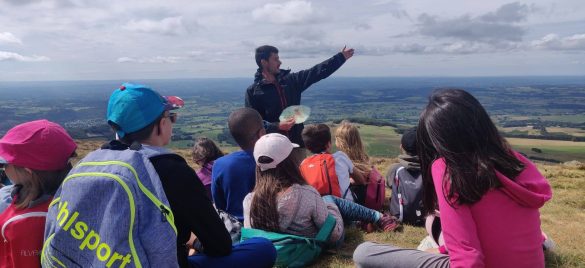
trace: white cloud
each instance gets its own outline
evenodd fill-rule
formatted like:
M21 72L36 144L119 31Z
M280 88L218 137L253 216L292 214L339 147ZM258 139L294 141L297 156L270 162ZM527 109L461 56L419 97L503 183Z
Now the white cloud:
M22 44L22 41L11 33L9 32L0 32L0 43L13 43Z
M535 74L551 73L584 74L583 65L570 64L575 60L583 62L584 49L581 34L585 34L585 0L494 0L490 1L436 0L431 4L426 1L390 0L350 1L282 0L224 0L202 1L182 0L126 1L104 0L0 0L0 51L4 51L0 60L0 80L59 79L113 79L121 77L165 78L182 77L246 77L255 71L253 49L266 43L280 48L285 68L296 70L307 67L336 53L345 45L356 48L356 56L339 70L339 75L359 76L364 75L429 75L445 73L445 68L430 64L434 59L453 58L450 66L464 70L475 68L474 73L488 75L509 72L501 67L514 59L522 59L516 64L528 67L511 70L510 74L527 73L540 68ZM395 74L389 65L396 66L413 66ZM19 62L48 60L39 70L37 64ZM542 38L551 32L557 36ZM572 53L550 53L550 51L560 51Z
M17 53L12 52L0 51L0 62L3 61L9 61L30 62L39 62L48 61L51 59L45 56L39 56L35 55L31 56L24 56Z
M269 3L260 8L253 10L252 15L255 20L260 21L265 21L277 24L294 24L312 21L315 17L311 2L294 0L281 4Z
M177 63L183 59L183 57L169 56L154 56L156 57L144 58L122 57L118 58L117 61L119 63Z
M197 58L202 56L205 55L205 52L201 50L196 50L188 52L188 54L190 57L194 57Z
M155 33L167 35L180 35L186 32L186 28L184 26L182 20L182 16L175 17L168 17L161 20L149 20L145 19L141 20L132 20L123 27L127 30L148 33Z
M520 42L525 34L525 29L516 23L520 21L525 20L528 13L528 6L516 3L501 6L496 12L490 12L478 17L474 17L467 14L456 18L448 18L446 19L424 13L418 17L418 33L422 35L441 39L448 38L460 40L496 44L502 42Z
M561 37L556 34L549 34L538 40L536 40L531 43L533 47L540 49L557 50L581 50L585 51L585 34L575 34L571 36L565 37Z

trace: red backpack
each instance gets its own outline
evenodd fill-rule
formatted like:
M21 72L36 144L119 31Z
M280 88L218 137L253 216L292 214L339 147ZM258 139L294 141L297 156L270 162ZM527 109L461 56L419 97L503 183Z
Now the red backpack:
M382 210L385 198L385 187L384 178L374 166L368 176L368 182L367 186L365 199L364 204L368 208L380 211Z
M300 170L307 183L312 186L322 195L333 195L341 198L341 193L338 178L335 171L335 161L332 155L328 153L322 153L320 154L316 154L303 160L300 165Z

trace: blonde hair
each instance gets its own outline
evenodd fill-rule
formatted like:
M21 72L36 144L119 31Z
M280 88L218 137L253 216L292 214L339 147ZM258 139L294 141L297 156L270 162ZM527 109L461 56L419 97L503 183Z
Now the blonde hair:
M343 120L340 124L336 130L335 135L335 141L337 148L347 154L350 159L354 164L355 168L366 177L367 177L371 170L370 161L369 157L366 152L361 139L358 128L353 124L347 120Z
M369 157L365 151L359 132L357 127L348 121L344 119L336 130L335 136L335 140L337 148L347 154L350 159L355 162L369 163Z

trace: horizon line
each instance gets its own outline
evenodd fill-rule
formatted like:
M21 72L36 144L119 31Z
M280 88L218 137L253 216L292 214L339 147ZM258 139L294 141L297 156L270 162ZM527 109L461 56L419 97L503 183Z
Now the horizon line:
M210 80L233 79L252 79L249 77L233 76L235 77L188 77L166 78L123 78L87 79L71 79L63 80L65 79L47 80L0 80L0 83L14 83L21 82L25 83L38 82L97 82L116 81L120 80L127 81L155 81L178 80ZM419 76L342 76L330 77L330 79L340 78L349 79L372 79L395 78L561 78L565 77L570 78L585 78L585 74L580 75L481 75L459 76L441 76L437 75Z

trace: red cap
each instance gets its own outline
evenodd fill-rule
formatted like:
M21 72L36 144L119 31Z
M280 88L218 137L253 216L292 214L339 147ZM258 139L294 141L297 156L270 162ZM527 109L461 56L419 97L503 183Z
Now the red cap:
M36 170L51 171L56 171L66 167L70 157L76 149L77 145L65 130L58 124L45 120L37 120L18 125L9 130L0 141L0 164L9 164Z

